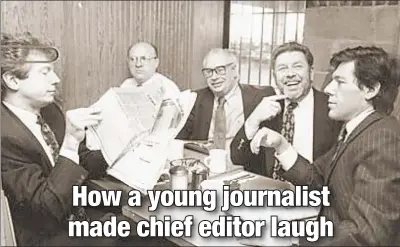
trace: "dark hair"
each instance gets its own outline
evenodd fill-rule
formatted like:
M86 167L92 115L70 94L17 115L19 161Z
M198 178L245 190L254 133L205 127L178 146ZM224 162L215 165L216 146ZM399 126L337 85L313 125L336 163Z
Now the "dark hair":
M359 87L364 86L371 89L376 83L380 83L380 89L377 95L372 99L372 103L375 109L381 113L390 114L393 109L393 104L396 98L398 92L399 74L399 60L391 56L383 49L375 46L365 47L360 46L353 48L348 48L333 54L329 64L335 69L343 62L347 62L354 61L354 74L357 79Z
M36 51L44 54L48 58L50 62L57 60L59 55L58 50L53 47L51 42L46 40L41 40L33 36L30 32L20 33L22 34L13 35L5 33L1 33L1 93L3 97L7 87L3 79L3 75L6 73L11 73L20 79L24 79L28 77L28 73L30 69L30 64L36 61L28 61L27 58L32 51Z
M308 64L310 68L313 66L314 58L311 52L308 47L299 43L295 42L289 42L283 44L279 46L272 52L271 61L271 67L274 68L275 66L276 60L279 55L286 52L291 52L296 51L301 52L304 54Z

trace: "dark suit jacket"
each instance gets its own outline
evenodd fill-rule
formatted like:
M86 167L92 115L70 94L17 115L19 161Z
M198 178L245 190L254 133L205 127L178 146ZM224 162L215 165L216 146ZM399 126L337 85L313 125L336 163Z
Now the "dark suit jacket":
M65 220L72 210L72 186L82 184L91 172L95 177L105 174L106 163L100 152L91 152L82 144L79 149L80 165L76 164L68 158L60 156L53 167L41 145L30 130L2 103L1 110L1 168L2 184L6 195L9 199L11 212L13 219L15 233L18 245L34 245L57 234L69 225ZM60 146L63 142L65 131L65 120L61 110L54 103L41 110L43 117L53 131Z
M185 125L177 136L176 139L191 140L207 140L209 132L214 104L214 95L210 89L208 87L201 89L197 90L197 96L196 101L192 110ZM242 93L243 104L244 118L247 119L247 118L262 99L263 97L272 95L276 94L273 88L268 86L262 87L250 86L252 85L239 84L240 89Z
M314 109L313 140L313 157L314 159L326 153L332 146L335 142L340 131L341 123L331 120L328 115L329 110L327 102L328 98L326 94L314 89ZM274 155L274 150L273 149L261 147L260 151L258 155L253 154L250 149L250 142L252 141L247 139L243 126L238 132L231 144L231 157L234 164L243 165L245 169L265 176L271 177L275 160ZM282 113L276 117L275 121L277 121L278 126L282 126L282 121L283 113ZM259 126L261 127L268 126L268 121L266 121ZM280 132L280 127L273 129Z
M400 123L392 117L383 116L378 113L373 113L360 123L348 137L344 145L340 148L336 159L332 161L335 147L314 162L314 165L309 165L305 159L299 156L294 166L283 174L284 178L292 182L296 185L308 185L313 189L321 189L324 184L330 188L330 207L323 207L321 213L334 223L334 237L321 240L318 245L326 244L336 246L343 246L348 245L352 246L361 245L377 246L382 245L394 245L394 239L399 234L400 224L400 208L399 204L400 186Z

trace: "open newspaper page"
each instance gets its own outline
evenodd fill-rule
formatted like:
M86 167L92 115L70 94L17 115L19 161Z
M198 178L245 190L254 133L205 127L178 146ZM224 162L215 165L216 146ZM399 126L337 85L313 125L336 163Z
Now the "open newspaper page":
M194 105L197 94L188 90L180 93L175 99L168 99L164 100L158 112L157 117L150 133L145 137L140 140L138 144L128 152L114 165L108 169L108 173L121 181L145 194L154 187L163 171L167 161L169 144L176 136L183 127Z
M162 102L164 92L161 87L157 90L145 91L139 88L119 88L115 87L108 90L93 106L101 109L103 119L99 125L88 128L86 135L87 139L87 143L91 143L91 145L99 147L107 163L111 166L129 150L131 150L140 140L149 134L155 121Z

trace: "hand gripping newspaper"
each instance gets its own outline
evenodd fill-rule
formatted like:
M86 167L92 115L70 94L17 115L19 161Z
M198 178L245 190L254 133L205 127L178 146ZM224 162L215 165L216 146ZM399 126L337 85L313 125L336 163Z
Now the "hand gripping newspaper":
M103 120L96 126L88 128L86 135L86 143L89 149L100 149L109 166L107 173L146 195L148 190L153 189L162 173L167 161L169 143L175 138L184 125L194 105L197 94L188 90L178 93L175 98L165 98L163 88L144 89L140 87L128 88L112 87L92 106L102 109Z

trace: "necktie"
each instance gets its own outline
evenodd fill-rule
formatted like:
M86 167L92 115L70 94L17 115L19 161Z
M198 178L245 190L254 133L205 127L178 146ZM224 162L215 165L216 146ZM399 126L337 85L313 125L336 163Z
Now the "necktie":
M295 122L293 110L299 105L295 102L291 102L287 107L283 117L283 121L281 131L281 133L286 140L291 144L293 143L294 130L294 126ZM280 175L279 172L282 166L280 162L276 159L275 160L273 174L272 174L274 179L285 181L284 180Z
M59 145L57 141L54 133L49 126L39 114L37 121L37 122L41 127L41 131L45 141L48 146L50 147L51 151L54 161L54 163L56 163L59 153ZM67 219L68 220L77 221L81 221L90 220L86 213L85 209L82 207L76 207L74 208L73 208L71 213Z
M225 149L226 141L226 116L224 106L226 102L226 100L223 96L218 99L218 105L215 113L214 132L213 136L215 148L221 149Z
M345 125L343 125L340 131L338 136L336 145L335 152L332 158L332 162L335 162L336 159L339 151L342 147L345 141L346 135L347 135L347 131L345 127Z
M54 162L55 164L56 162L58 157L59 151L59 145L56 139L55 135L49 126L39 114L37 121L37 125L38 123L41 127L41 131L45 141L48 146L50 147Z

